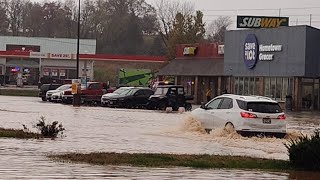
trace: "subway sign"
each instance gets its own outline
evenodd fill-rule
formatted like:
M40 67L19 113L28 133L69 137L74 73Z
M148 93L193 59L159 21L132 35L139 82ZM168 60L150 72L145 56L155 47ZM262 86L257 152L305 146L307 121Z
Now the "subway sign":
M278 17L260 16L237 16L237 28L276 28L282 26L288 26L289 24L289 17Z

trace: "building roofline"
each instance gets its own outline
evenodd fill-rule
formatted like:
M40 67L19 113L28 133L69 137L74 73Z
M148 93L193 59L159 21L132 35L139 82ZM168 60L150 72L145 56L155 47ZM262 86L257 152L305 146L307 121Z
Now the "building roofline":
M167 61L167 57L163 56L154 56L134 55L121 55L101 54L79 54L79 59L82 60L106 61L120 61L139 62L148 62L163 63ZM25 58L37 58L35 57L31 57L31 52L15 51L0 51L0 57L8 58L12 57ZM54 59L56 58L51 58L49 57L49 53L41 53L43 54L47 54L47 57L43 57L42 59ZM70 54L72 58L71 59L75 60L76 55L74 54ZM59 58L57 59L61 59L63 58Z

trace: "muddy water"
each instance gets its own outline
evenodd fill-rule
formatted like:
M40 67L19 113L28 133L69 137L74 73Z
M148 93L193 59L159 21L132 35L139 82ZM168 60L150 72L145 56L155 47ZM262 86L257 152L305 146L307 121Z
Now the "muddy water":
M42 115L50 122L57 120L66 128L65 137L54 140L30 140L0 139L0 179L51 179L55 178L62 179L100 179L104 178L127 179L244 179L294 179L311 176L314 174L294 173L275 173L255 171L235 170L197 170L188 168L158 169L127 167L116 167L112 166L104 167L81 164L67 164L50 161L44 156L47 154L69 152L91 152L95 151L116 152L143 152L166 153L186 153L197 154L202 153L228 155L243 155L255 157L282 159L288 159L287 153L283 144L287 140L271 138L248 138L242 137L235 133L228 133L221 129L207 135L195 119L190 118L189 113L163 113L155 111L113 109L97 107L84 107L76 108L59 104L41 102L39 98L11 97L0 96L0 115L1 127L8 128L21 128L24 123L31 131L37 131L32 127ZM316 114L313 118L308 114L298 118L292 117L289 121L289 130L293 138L301 132L308 133L319 126ZM315 119L310 121L310 117Z

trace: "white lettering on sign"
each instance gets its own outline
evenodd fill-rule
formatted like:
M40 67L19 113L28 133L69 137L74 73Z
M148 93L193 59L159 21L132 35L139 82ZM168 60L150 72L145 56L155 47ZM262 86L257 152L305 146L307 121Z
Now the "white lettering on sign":
M255 60L256 54L255 55L256 44L254 43L245 43L245 59L248 60Z
M218 53L219 55L223 55L224 53L224 45L218 45Z
M281 52L282 50L282 45L272 45L274 44L266 45L260 44L259 47L259 52ZM274 60L274 54L262 53L260 53L259 56L259 60L264 61L270 61Z
M71 54L64 54L52 53L51 55L50 53L50 58L55 59L71 59Z
M34 52L30 52L30 58L48 58L48 53Z
M259 45L259 52L276 52L274 51L278 52L282 51L282 45L275 45L271 44L269 45Z
M274 54L266 54L260 53L259 56L259 60L264 61L272 61L274 58Z
M240 23L238 25L239 28L275 28L281 26L288 26L288 20L290 20L286 17L244 17Z

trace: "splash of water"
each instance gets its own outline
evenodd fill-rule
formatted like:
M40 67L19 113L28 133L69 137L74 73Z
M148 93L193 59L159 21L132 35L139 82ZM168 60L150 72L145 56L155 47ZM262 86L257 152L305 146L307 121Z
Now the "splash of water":
M182 129L183 131L192 132L203 134L207 133L206 132L204 128L202 126L200 121L195 118L191 116L188 116L184 121L184 123L182 127Z

